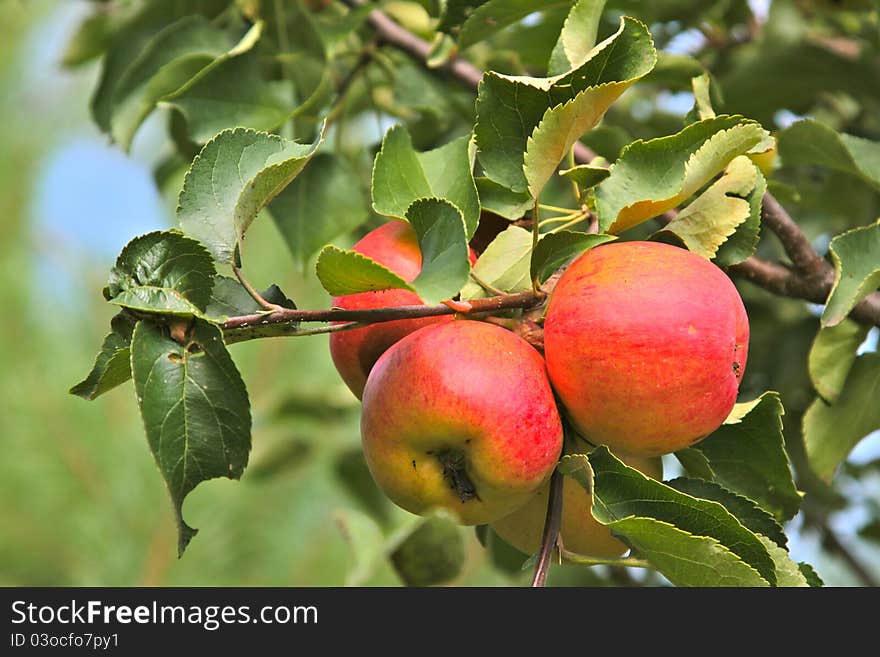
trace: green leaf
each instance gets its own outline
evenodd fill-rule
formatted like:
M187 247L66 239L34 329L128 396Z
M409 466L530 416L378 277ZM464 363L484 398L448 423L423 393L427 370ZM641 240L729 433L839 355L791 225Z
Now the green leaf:
M623 537L646 559L674 585L686 587L769 587L767 579L716 539L709 536L694 535L678 528L672 524L647 517L628 517L608 523L613 533Z
M839 465L845 460L852 449L866 436L880 428L880 406L877 402L880 397L880 353L868 353L857 357L836 402L828 404L818 397L803 416L803 431L805 448L810 465L817 474L828 482L832 479Z
M217 323L224 322L230 317L253 314L263 310L243 286L236 279L219 275L215 277L210 299L204 313L205 317Z
M765 536L759 536L764 543L775 564L776 580L777 587L807 587L811 586L801 569L799 564L793 561L786 550L781 547Z
M124 247L111 272L104 295L111 303L143 312L175 315L201 315L209 302L215 271L211 257L203 245L175 230L148 233L136 238Z
M772 585L776 583L774 563L762 541L723 506L717 502L695 498L654 480L627 466L603 446L595 449L588 456L593 475L593 515L602 523L610 526L613 532L620 535L651 560L652 553L669 550L668 546L645 531L644 521L668 523L672 527L693 537L707 537L713 539L736 556L744 564L761 576L753 579L752 585L757 585L762 578ZM692 559L691 554L683 553L678 558ZM721 580L715 585L724 585Z
M782 527L770 513L762 509L753 501L744 496L735 493L714 482L689 478L677 478L664 483L677 490L696 498L716 501L721 504L747 528L753 532L769 539L780 548L786 548L787 538Z
M880 191L880 142L837 132L832 127L811 119L796 122L778 134L778 149L783 166L817 165L857 176Z
M767 181L758 165L755 166L756 183L752 190L746 195L749 205L749 217L737 227L735 231L719 248L713 261L720 267L725 268L743 261L755 253L759 240L761 227L763 199L767 190Z
M119 313L111 321L111 332L107 335L97 356L93 368L85 379L71 388L68 392L88 400L93 400L105 392L131 379L130 352L131 335L134 327L134 322L127 314Z
M374 209L378 214L405 219L410 205L418 199L433 197L447 200L459 210L464 218L468 239L472 236L479 220L480 201L473 175L473 160L470 150L470 137L460 137L436 149L421 153L414 151L411 138L404 126L394 126L386 134L380 151L375 158L372 182L372 200Z
M361 188L356 182L356 174L345 159L335 154L317 153L300 175L279 194L269 205L269 210L296 262L303 268L307 261L326 244L362 224L368 218L368 209Z
M429 198L413 201L405 216L415 230L422 257L420 274L412 281L411 286L427 305L453 298L467 281L470 270L469 253L463 218L458 208L447 200L438 198Z
M474 266L473 273L481 281L506 292L518 292L530 289L531 285L529 266L532 248L532 236L530 231L517 226L510 226L495 237L480 256ZM462 299L484 298L493 295L471 279L462 289Z
M461 26L458 42L461 49L465 49L476 43L487 39L500 30L517 22L532 13L549 9L570 6L573 0L491 0L483 3L469 14Z
M822 327L835 326L843 320L857 303L880 286L880 219L872 225L851 230L835 237L829 246L836 272L836 278L821 319Z
M695 123L675 135L644 141L638 140L626 147L611 169L611 175L595 189L597 208L601 231L618 233L674 208L691 196L727 167L733 159L763 142L768 133L757 123L737 116L720 116Z
M239 128L222 131L203 147L187 172L178 200L177 216L181 228L187 233L201 240L220 263L231 263L237 246L257 214L301 172L323 140L323 134L311 145L298 144L276 135Z
M722 244L735 233L739 226L749 220L752 215L752 207L749 198L763 178L758 169L747 156L739 156L731 162L724 175L678 214L670 223L651 237L655 239L679 241L689 250L709 259L714 258ZM757 235L754 235L753 249L757 242Z
M437 29L441 32L450 33L454 31L457 32L468 17L476 8L486 3L489 0L442 0L442 7L441 20Z
M548 70L548 76L559 75L577 67L588 59L590 51L596 43L598 29L605 4L605 0L577 0L567 16L558 40L552 52Z
M524 216L533 208L534 202L528 192L515 192L486 177L479 177L475 179L482 209L513 221L520 219Z
M727 488L753 500L779 520L787 520L794 516L800 507L801 497L795 486L790 463L785 449L782 428L783 407L778 393L768 392L753 401L736 404L730 416L720 428L695 445L676 454L686 466L695 457L701 457L711 470L712 478ZM706 472L693 472L697 476L705 477Z
M832 403L837 400L852 366L856 359L858 348L866 338L869 328L850 320L845 320L835 326L821 329L817 334L809 353L808 366L811 380L816 390L825 401Z
M595 234L573 231L560 231L562 232L544 235L540 240L531 258L530 275L532 279L538 279L540 283L544 282L558 269L569 260L580 255L592 248L617 239L615 235Z
M265 80L259 65L260 54L253 50L236 56L226 58L205 70L174 92L164 97L157 105L177 109L185 118L189 137L196 143L204 143L220 131L232 127L244 127L257 130L274 130L291 116L291 89L287 82Z
M608 177L610 173L608 166L589 164L584 164L560 171L559 175L568 178L577 184L582 190L586 190L596 186Z
M252 48L259 38L262 26L259 22L236 44L230 34L213 26L201 16L188 16L170 24L148 41L141 52L119 79L114 89L111 102L110 131L114 139L127 151L138 128L162 98L174 92L199 75L203 75L211 68L234 56Z
M85 63L99 56L111 44L113 33L123 25L123 19L118 13L99 10L97 12L87 17L81 22L72 36L67 43L61 58L61 64L66 68L73 68Z
M709 73L707 72L692 78L692 88L695 104L688 117L690 123L697 121L715 118L716 114L713 108L710 90L711 80Z
M592 49L589 61L564 75L547 78L513 77L490 72L484 75L479 87L475 133L479 159L488 177L517 192L529 191L534 196L554 173L557 166L577 139L600 120L610 105L632 84L650 71L657 58L647 27L634 19L622 18L619 31Z
M537 199L546 183L551 179L560 163L580 137L598 123L612 103L631 85L650 71L656 62L656 55L650 34L644 24L623 17L618 33L607 39L590 52L591 59L579 69L575 78L568 74L562 78L577 91L570 100L566 98L552 98L557 103L547 110L527 140L523 163L523 170L531 195ZM601 80L588 88L583 88L583 82L594 75Z
M804 562L800 562L797 564L801 573L804 577L810 587L823 587L824 583L815 570L810 564Z
M169 17L176 19L181 17L179 11L175 5L175 0L157 0L153 2L142 4L122 19L121 24L112 36L108 49L103 59L101 75L90 102L93 118L102 131L109 133L114 92L121 78L139 57L153 37L169 24Z
M131 347L131 365L139 407L150 447L171 495L179 533L179 554L183 552L197 530L188 526L181 515L184 498L202 481L218 477L239 479L246 465L251 445L251 421L248 396L243 382L223 343L220 328L195 318L186 345L177 344L161 327L144 321L138 322L133 333Z
M329 244L320 252L316 264L316 274L325 290L332 296L341 296L369 291L400 288L415 292L412 286L398 275L372 259L352 250L344 250Z

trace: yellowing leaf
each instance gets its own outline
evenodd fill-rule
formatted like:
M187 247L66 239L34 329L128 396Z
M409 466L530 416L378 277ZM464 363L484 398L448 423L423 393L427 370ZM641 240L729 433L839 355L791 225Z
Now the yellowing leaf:
M625 149L610 170L610 176L595 189L600 231L619 233L678 206L726 168L735 157L745 154L763 141L768 134L759 124L738 116L720 116L692 124L675 135L646 141L636 141Z

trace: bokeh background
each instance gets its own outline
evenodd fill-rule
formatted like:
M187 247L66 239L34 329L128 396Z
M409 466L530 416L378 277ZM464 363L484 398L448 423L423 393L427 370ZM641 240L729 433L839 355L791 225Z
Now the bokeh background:
M353 489L366 484L347 466L359 443L357 403L332 370L325 336L260 341L233 346L233 354L251 393L254 422L251 464L240 482L217 480L202 484L186 499L185 516L200 532L182 559L177 559L175 529L168 497L145 440L131 385L121 386L91 404L66 393L88 371L114 311L100 297L106 275L120 249L134 235L171 225L179 179L159 187L152 173L163 158L165 119L159 111L147 121L127 156L93 126L87 105L100 69L96 61L71 70L61 66L67 40L90 7L86 0L0 0L0 300L5 318L0 324L0 586L119 585L344 585L359 567L348 540L360 540L365 499ZM303 307L324 307L329 301L313 279L295 269L271 221L257 221L248 235L249 249L262 255L249 263L249 274L259 287L276 282ZM878 577L880 558L876 543L858 532L876 514L880 477L863 472L840 480L838 492L856 501L828 514L827 520L848 549ZM779 370L801 386L809 330L815 331L815 313L781 303L784 325L765 320L763 350L790 360L791 371ZM827 584L846 586L863 583L838 553L824 549L822 535L797 517L788 527L793 558L813 563ZM463 530L467 562L455 585L523 584L529 573L511 574L492 564L470 530ZM565 567L552 570L551 584L663 583L642 573ZM387 564L365 570L359 584L396 584L399 580ZM862 443L850 459L856 467L873 463L880 451L876 435ZM662 98L666 115L684 115L693 101L686 92ZM668 47L686 51L699 35L683 34ZM876 330L863 349L876 348ZM787 382L754 382L783 389ZM388 509L394 523L406 514ZM755 2L756 11L767 12L767 2ZM753 294L755 303L777 303ZM762 359L759 348L750 364ZM781 109L777 121L789 120Z

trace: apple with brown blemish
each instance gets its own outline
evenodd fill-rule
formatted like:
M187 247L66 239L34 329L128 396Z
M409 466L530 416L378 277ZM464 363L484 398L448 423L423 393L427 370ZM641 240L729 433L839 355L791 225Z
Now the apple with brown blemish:
M373 479L395 504L413 513L422 514L434 508L444 508L456 515L463 525L485 524L503 517L525 503L548 481L562 450L562 426L541 354L513 333L490 323L468 320L456 320L419 329L397 342L379 358L369 375L364 392L361 419L362 445Z
M590 250L574 261L561 277L550 299L544 327L544 346L549 379L575 427L591 443L608 445L615 453L646 457L671 453L695 443L719 427L733 408L746 364L749 335L748 318L740 295L727 275L713 263L692 252L663 243L636 241L608 243Z

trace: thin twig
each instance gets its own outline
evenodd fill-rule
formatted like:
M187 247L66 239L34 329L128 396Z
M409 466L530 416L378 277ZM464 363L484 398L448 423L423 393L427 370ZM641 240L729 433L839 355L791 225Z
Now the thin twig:
M561 523L563 476L558 470L554 470L550 483L547 512L544 527L541 546L531 585L533 587L544 587L549 570L551 558L556 548Z
M457 313L453 309L443 304L436 305L415 305L356 310L349 310L336 308L315 310L292 309L279 307L277 311L267 314L255 314L230 318L223 325L224 329L235 328L256 324L264 324L288 322L320 322L357 321L365 323L374 323L437 316ZM489 312L508 309L525 309L537 305L544 300L545 294L529 291L514 294L471 300L469 313Z

